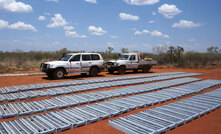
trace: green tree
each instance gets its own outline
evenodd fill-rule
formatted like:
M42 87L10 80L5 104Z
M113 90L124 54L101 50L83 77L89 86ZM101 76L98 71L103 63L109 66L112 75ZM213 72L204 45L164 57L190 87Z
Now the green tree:
M179 67L181 66L181 58L183 51L184 53L184 48L179 46L178 45L175 51L175 52L178 57Z
M210 53L219 53L219 48L216 46L212 46L208 48L207 47L207 52Z
M167 50L167 54L168 54L172 63L173 64L174 64L174 60L176 48L173 46L168 47L169 50Z
M109 46L108 49L108 53L110 54L113 50L114 48Z
M123 53L128 53L128 51L129 53L128 48L122 48L121 51Z
M216 46L214 48L214 53L218 53L219 48Z

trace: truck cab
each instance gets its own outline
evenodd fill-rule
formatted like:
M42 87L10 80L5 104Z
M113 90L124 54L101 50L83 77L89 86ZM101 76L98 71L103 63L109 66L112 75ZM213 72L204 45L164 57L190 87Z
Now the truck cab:
M134 70L134 72L138 72L137 71L142 69L144 73L145 72L148 72L152 66L152 65L156 64L156 61L145 61L141 59L141 55L138 53L124 53L120 54L117 60L112 60L107 62L106 65L107 68L109 73L114 73L114 71L118 71L119 74L124 74L126 70Z
M95 76L99 73L101 72L101 71L104 67L103 63L104 63L103 59L101 55L97 53L70 53L66 55L65 55L58 60L59 61L54 61L46 62L41 64L40 69L41 71L46 73L48 77L52 78L53 77L59 79L64 78L65 74L74 73L79 73L84 76L84 74L85 76L88 72L90 76Z

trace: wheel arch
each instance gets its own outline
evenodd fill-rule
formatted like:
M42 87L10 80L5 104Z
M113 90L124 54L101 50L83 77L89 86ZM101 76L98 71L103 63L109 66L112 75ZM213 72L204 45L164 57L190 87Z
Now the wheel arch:
M66 68L62 67L57 67L56 69L55 67L55 71L57 69L63 69L66 75L67 73Z
M126 65L120 65L119 67L123 66L123 68L124 66L127 70Z
M93 68L97 68L99 71L100 73L100 70L98 66L96 65L94 65L90 67L89 71Z

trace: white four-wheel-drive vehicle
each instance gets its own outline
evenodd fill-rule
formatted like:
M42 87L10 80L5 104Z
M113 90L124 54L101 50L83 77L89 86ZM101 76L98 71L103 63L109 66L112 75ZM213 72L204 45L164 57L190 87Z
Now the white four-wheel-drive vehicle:
M97 53L71 53L64 56L57 61L53 61L47 62L41 64L40 69L41 71L46 73L48 77L53 77L59 79L64 78L65 74L72 73L81 73L82 76L86 75L88 72L90 76L95 76L99 73L100 73L103 68L104 70L104 63L103 59L101 55Z
M118 59L106 62L106 66L110 74L114 73L114 71L118 71L119 74L124 74L126 70L134 70L134 72L137 72L139 70L143 70L145 73L149 71L152 67L152 66L157 64L157 61L150 59L152 60L146 61L141 59L141 55L138 53L122 53L124 54L120 54Z

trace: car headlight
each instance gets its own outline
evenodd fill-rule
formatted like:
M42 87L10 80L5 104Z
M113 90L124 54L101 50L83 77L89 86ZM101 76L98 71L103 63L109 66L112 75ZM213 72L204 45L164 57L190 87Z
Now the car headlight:
M49 68L53 68L53 64L52 66L51 64Z
M50 68L50 65L48 63L46 67L49 68Z

